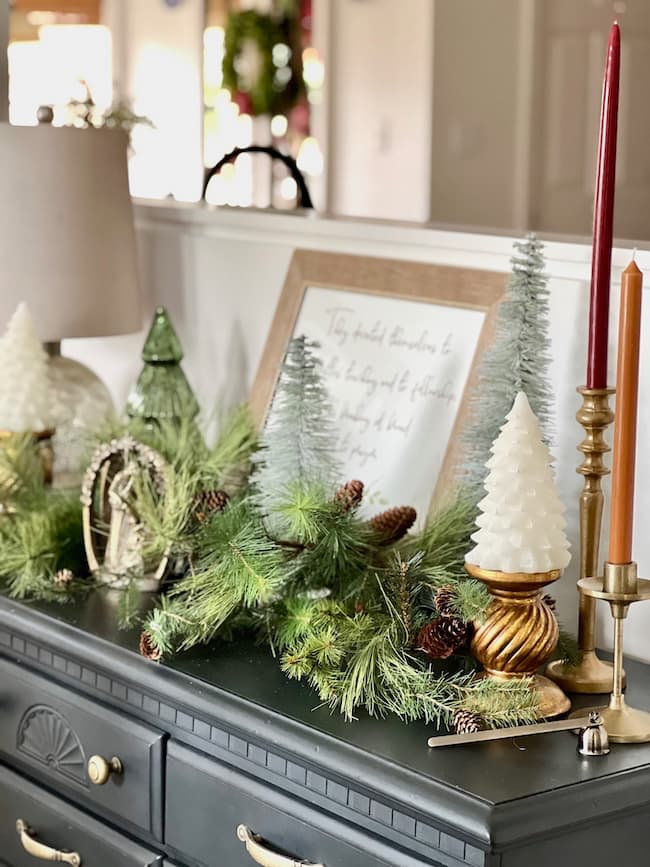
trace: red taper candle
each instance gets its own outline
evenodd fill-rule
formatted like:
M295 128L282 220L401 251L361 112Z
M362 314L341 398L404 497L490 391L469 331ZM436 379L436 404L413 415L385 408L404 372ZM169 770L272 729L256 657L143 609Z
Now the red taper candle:
M633 260L622 273L619 324L618 351L616 389L616 411L614 431L611 492L609 562L616 564L625 564L632 561L632 550L638 399L640 345L642 298L642 273Z
M620 51L620 32L618 23L614 22L610 32L603 86L595 195L589 324L589 335L586 388L607 388L607 364L610 280L613 228L618 103L619 99Z

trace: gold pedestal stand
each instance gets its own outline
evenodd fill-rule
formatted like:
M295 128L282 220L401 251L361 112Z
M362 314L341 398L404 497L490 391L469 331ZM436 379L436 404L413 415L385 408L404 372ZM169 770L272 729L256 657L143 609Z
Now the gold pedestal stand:
M541 595L542 588L558 579L561 574L560 570L538 573L512 573L487 570L466 562L465 568L470 575L485 584L493 597L484 622L476 624L471 650L474 655L483 665L489 678L531 678L538 700L539 718L549 718L566 713L570 709L571 703L558 685L535 673L548 659L557 645L559 629L554 613Z
M638 579L636 562L622 565L605 563L604 578L584 578L578 583L583 594L595 601L601 599L609 602L615 628L614 637L613 688L611 695L609 706L597 709L603 719L610 741L617 743L633 743L650 742L650 713L628 707L623 696L623 626L630 604L650 599L650 580ZM591 709L580 709L579 714L588 714Z
M585 430L585 437L578 447L585 457L576 471L584 476L584 485L580 500L580 579L595 575L599 567L599 552L604 501L601 479L610 472L604 463L603 456L610 450L605 440L605 432L615 417L609 406L609 399L615 390L609 388L597 389L577 388L584 402L575 417ZM595 652L596 599L584 592L579 581L579 620L578 641L582 654L582 661L576 666L569 666L558 660L550 663L546 670L546 675L567 692L582 693L609 693L613 687L613 670L611 664L600 660Z

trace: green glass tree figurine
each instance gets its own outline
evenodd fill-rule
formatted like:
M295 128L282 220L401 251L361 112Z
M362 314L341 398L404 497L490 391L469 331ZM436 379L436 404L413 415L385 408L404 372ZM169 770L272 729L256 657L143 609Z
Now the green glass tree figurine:
M182 347L165 308L159 306L155 312L153 321L144 345L141 356L145 365L127 399L127 413L131 419L141 419L150 427L162 421L190 419L194 419L199 411L199 405L180 364L183 357Z

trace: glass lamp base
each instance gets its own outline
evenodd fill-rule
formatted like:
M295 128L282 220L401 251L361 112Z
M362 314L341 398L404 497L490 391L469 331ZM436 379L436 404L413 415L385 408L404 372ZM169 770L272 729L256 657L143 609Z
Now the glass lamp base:
M112 398L106 386L94 372L79 362L54 353L50 358L49 364L53 412L56 431L52 442L54 453L54 483L58 486L78 485L84 471L89 449L89 436L114 410Z

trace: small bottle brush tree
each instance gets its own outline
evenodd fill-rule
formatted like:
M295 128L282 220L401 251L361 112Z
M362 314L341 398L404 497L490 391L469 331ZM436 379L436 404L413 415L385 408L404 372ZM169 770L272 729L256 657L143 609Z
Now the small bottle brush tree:
M251 479L254 503L266 519L267 527L272 535L282 534L284 523L280 516L273 513L286 503L288 492L314 485L331 486L333 496L337 470L335 455L336 438L327 391L322 380L320 360L313 354L316 345L303 336L291 339L279 377L273 401L260 442L260 449L254 457L255 469Z
M470 425L463 435L465 447L464 452L465 478L471 493L476 499L480 497L491 447L498 435L504 419L519 392L524 391L540 423L545 441L550 439L552 419L552 393L548 376L550 357L550 340L548 333L549 295L544 269L543 244L532 234L514 244L515 252L512 258L513 272L507 290L499 308L493 343L483 356L479 373L479 380L470 403Z
M471 536L477 545L466 555L466 561L485 570L532 573L563 569L570 560L569 543L565 534L564 510L554 480L549 449L544 443L539 424L524 393L520 391L492 448L492 456L487 463L489 473L485 483L487 494L478 505L481 512L476 522L480 529Z
M48 357L37 334L27 306L21 302L10 320L5 333L0 339L0 430L15 432L43 432L52 428L53 424L48 367Z
M157 307L154 318L143 348L142 357L145 365L127 400L127 413L131 419L141 419L149 428L161 422L178 421L195 418L199 411L199 406L195 396L180 365L183 355L182 347L165 308Z

